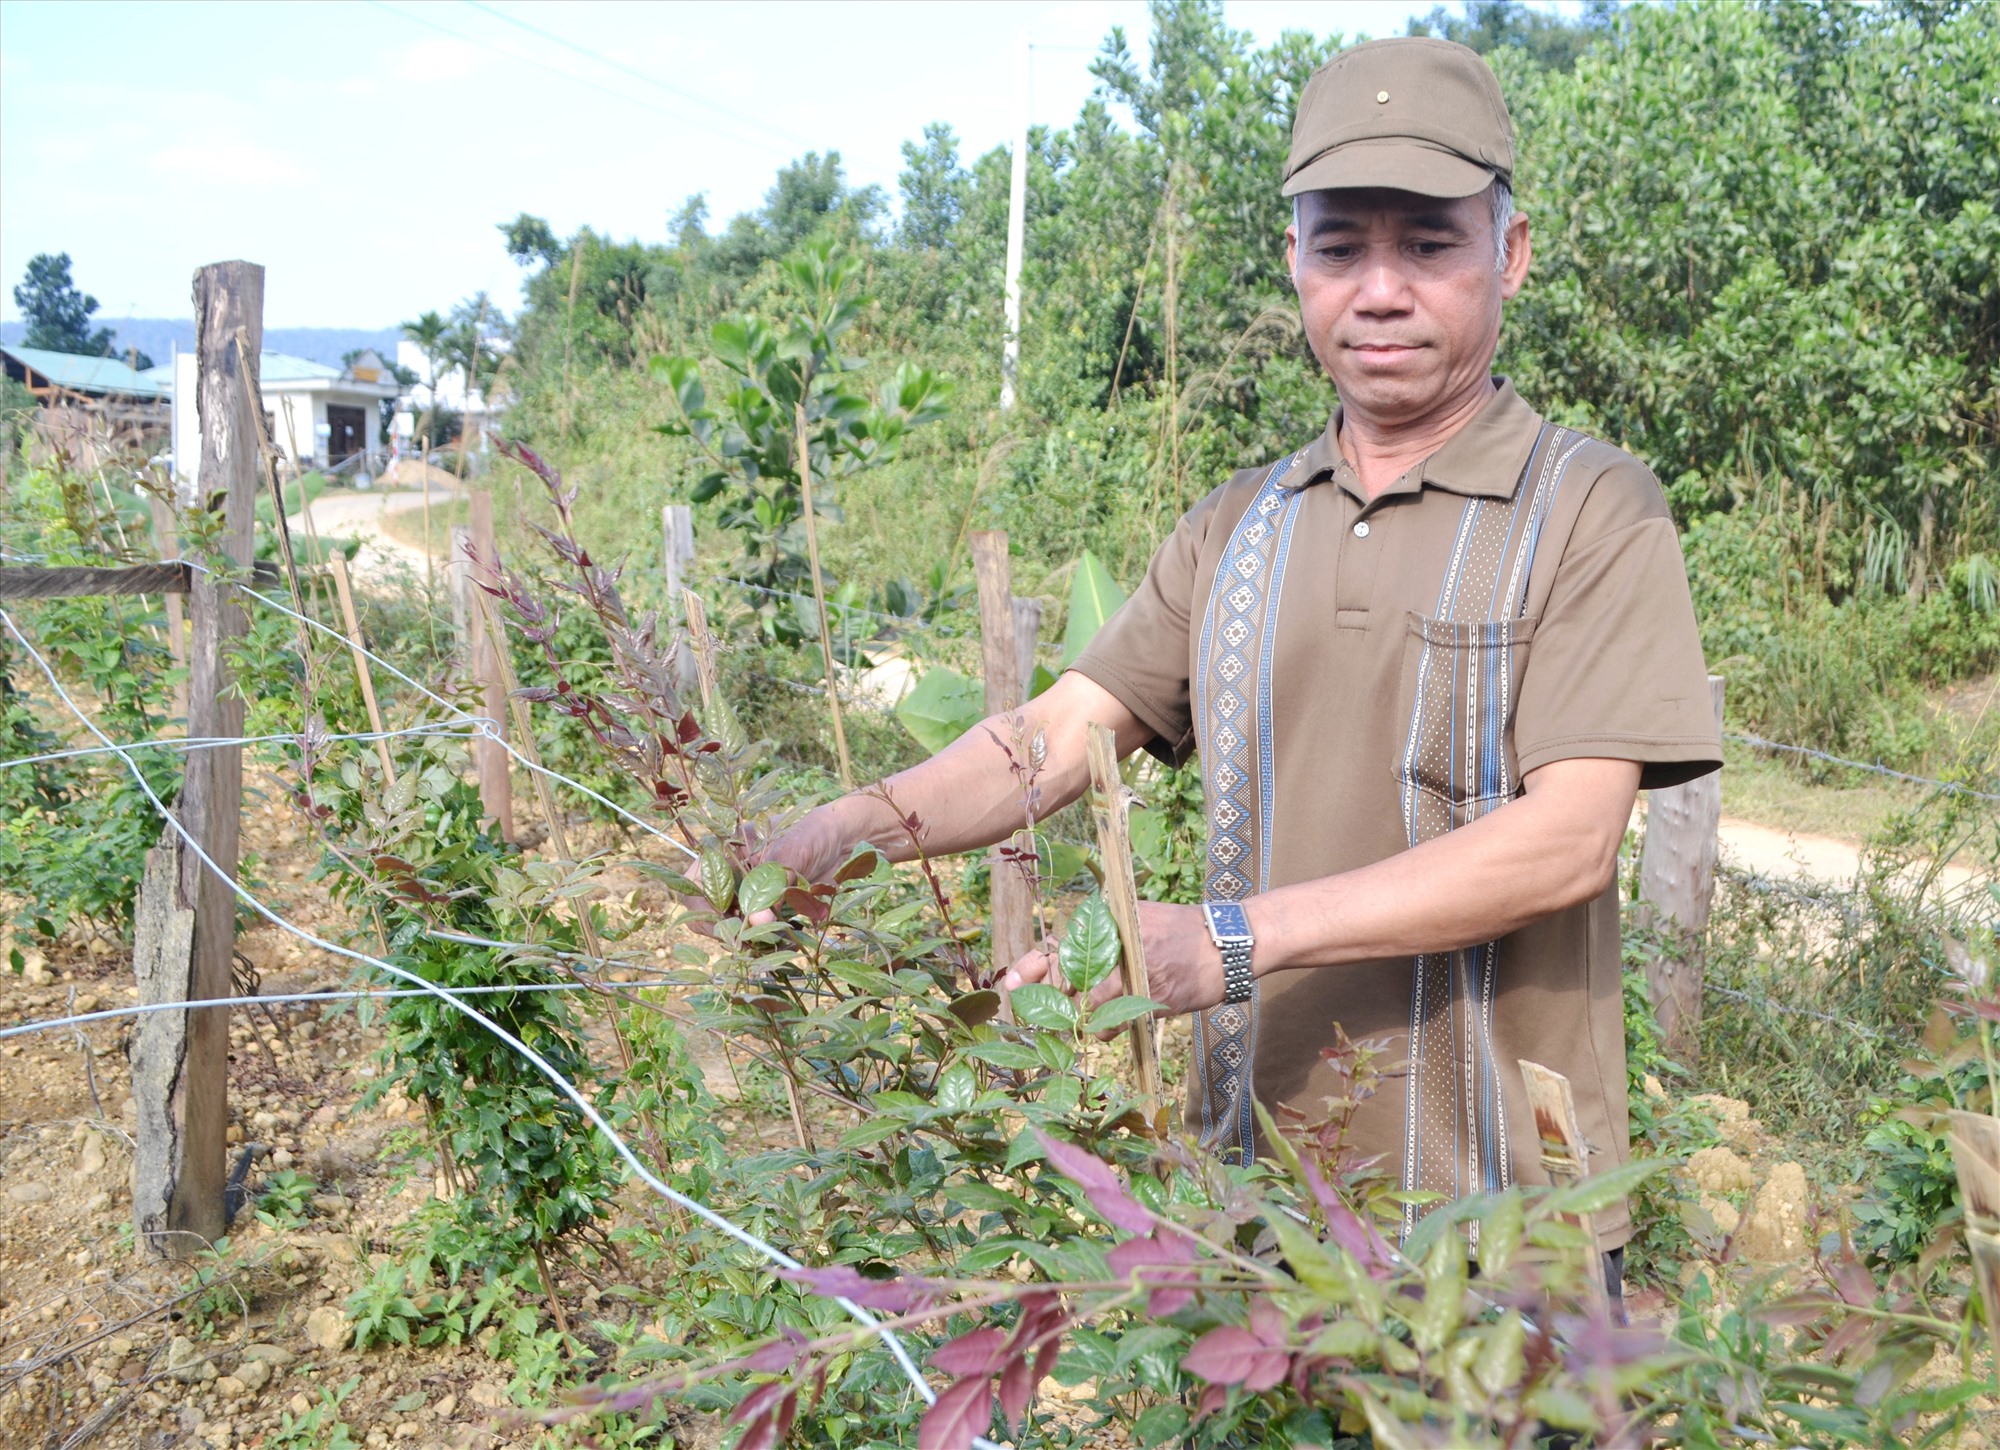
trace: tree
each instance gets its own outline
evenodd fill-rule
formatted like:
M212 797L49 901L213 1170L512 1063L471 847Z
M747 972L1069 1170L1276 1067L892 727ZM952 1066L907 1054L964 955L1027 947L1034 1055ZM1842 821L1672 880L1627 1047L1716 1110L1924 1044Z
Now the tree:
M21 342L24 346L77 355L110 356L112 351L113 332L108 328L91 329L90 319L100 306L96 298L80 293L72 281L69 253L35 255L28 263L24 281L13 289L14 300L28 326Z
M973 179L959 161L957 141L949 125L936 121L925 126L922 142L904 142L901 149L906 166L898 180L905 204L896 239L905 247L945 247L964 210Z
M563 248L546 220L523 212L511 223L497 224L505 238L506 250L516 263L525 267L539 262L545 266L551 266L562 256Z

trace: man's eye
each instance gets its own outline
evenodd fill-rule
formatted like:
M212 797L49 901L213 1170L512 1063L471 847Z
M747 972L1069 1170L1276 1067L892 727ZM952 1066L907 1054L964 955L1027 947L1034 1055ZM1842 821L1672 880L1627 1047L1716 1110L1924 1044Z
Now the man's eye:
M1420 257L1435 257L1444 254L1448 249L1448 244L1443 242L1431 240L1414 242L1411 249Z

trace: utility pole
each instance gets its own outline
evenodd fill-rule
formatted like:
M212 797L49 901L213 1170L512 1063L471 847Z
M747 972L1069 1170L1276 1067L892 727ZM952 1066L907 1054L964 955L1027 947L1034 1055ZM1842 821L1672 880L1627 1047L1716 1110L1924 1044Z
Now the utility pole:
M1031 79L1031 48L1024 33L1020 39L1019 79L1020 83L1019 117L1012 155L1004 298L1004 334L1000 407L1003 412L1014 407L1019 368L1021 295L1020 282L1023 255Z

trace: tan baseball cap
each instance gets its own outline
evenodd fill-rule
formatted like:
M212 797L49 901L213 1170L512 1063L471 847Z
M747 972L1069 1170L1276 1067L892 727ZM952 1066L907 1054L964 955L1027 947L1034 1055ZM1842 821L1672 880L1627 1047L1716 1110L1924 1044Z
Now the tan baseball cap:
M1406 37L1367 42L1344 50L1314 72L1300 94L1284 174L1283 195L1343 188L1380 187L1450 198L1476 195L1497 177L1512 186L1514 154L1511 122L1496 76L1481 56L1467 47L1432 37Z

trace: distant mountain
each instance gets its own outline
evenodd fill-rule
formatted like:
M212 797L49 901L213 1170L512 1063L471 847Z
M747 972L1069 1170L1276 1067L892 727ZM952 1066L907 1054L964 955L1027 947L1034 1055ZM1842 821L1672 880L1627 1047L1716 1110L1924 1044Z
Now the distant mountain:
M401 329L391 327L378 329L331 328L270 328L265 331L263 349L337 367L341 365L345 352L370 347L393 360ZM177 344L182 351L192 351L196 339L193 319L149 318L110 318L92 317L92 326L108 326L115 332L115 352L122 357L133 346L148 354L155 364L167 364ZM27 329L21 321L0 322L0 344L18 344Z

